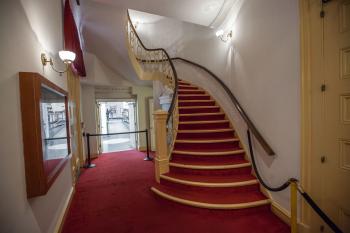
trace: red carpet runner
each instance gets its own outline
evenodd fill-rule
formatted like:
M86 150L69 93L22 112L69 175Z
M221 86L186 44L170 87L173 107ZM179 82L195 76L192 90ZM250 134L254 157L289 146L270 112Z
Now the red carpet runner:
M264 206L270 206L270 201L260 190L258 180L252 174L252 170L250 162L245 158L245 152L240 143L240 140L233 127L225 114L209 94L200 88L184 81L180 81L178 94L179 120L178 131L170 163L170 172L161 176L161 183L154 186L152 189L155 193L167 199L177 202L198 207L214 209L235 209L254 208Z
M249 233L263 232L268 233L289 233L289 227L280 221L270 210L268 205L241 210L211 210L191 207L179 204L160 198L152 193L149 188L154 184L154 170L153 163L143 161L145 154L135 151L126 151L102 155L93 162L98 166L88 170L83 170L76 186L76 190L63 228L63 233Z

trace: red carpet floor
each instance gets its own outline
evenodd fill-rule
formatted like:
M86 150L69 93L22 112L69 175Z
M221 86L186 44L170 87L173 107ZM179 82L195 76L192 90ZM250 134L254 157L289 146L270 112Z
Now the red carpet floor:
M270 211L268 206L257 208L233 211L213 210L202 209L186 206L168 201L158 197L149 190L154 183L154 167L152 162L143 161L145 154L137 151L125 151L114 153L105 154L93 161L98 167L83 171L76 186L76 190L63 228L63 233L157 233L251 233L259 232L270 233L280 233L289 232L289 227L283 223Z

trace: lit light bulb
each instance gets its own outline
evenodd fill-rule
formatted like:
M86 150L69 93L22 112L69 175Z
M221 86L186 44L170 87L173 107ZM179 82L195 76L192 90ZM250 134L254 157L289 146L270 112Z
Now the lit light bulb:
M225 31L221 29L217 31L216 34L217 37L223 36L224 32Z
M76 54L74 52L62 50L63 51L59 51L59 56L62 61L67 64L68 64L72 63L75 59L76 58Z

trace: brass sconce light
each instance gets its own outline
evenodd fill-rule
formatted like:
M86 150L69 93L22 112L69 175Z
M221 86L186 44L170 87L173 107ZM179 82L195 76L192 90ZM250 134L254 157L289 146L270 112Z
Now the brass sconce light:
M232 37L232 30L231 30L227 33L225 33L225 31L221 29L220 31L219 29L216 33L216 35L221 41L225 42L229 41Z
M76 58L76 54L75 53L70 51L66 51L62 50L63 51L59 51L59 56L61 60L62 60L65 65L66 63L66 69L63 71L58 70L54 67L52 58L48 59L44 53L41 54L41 61L43 66L46 66L48 62L49 63L53 70L61 75L66 72L67 72L68 68L68 65L72 63L75 59Z

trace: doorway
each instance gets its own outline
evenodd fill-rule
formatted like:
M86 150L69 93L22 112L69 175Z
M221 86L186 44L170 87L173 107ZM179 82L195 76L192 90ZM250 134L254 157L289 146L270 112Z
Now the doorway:
M137 130L136 104L136 100L97 100L97 126L99 134L108 134L130 132ZM107 153L111 152L129 150L137 148L137 138L136 134L119 134L117 135L108 135L99 137L98 143L99 153Z

